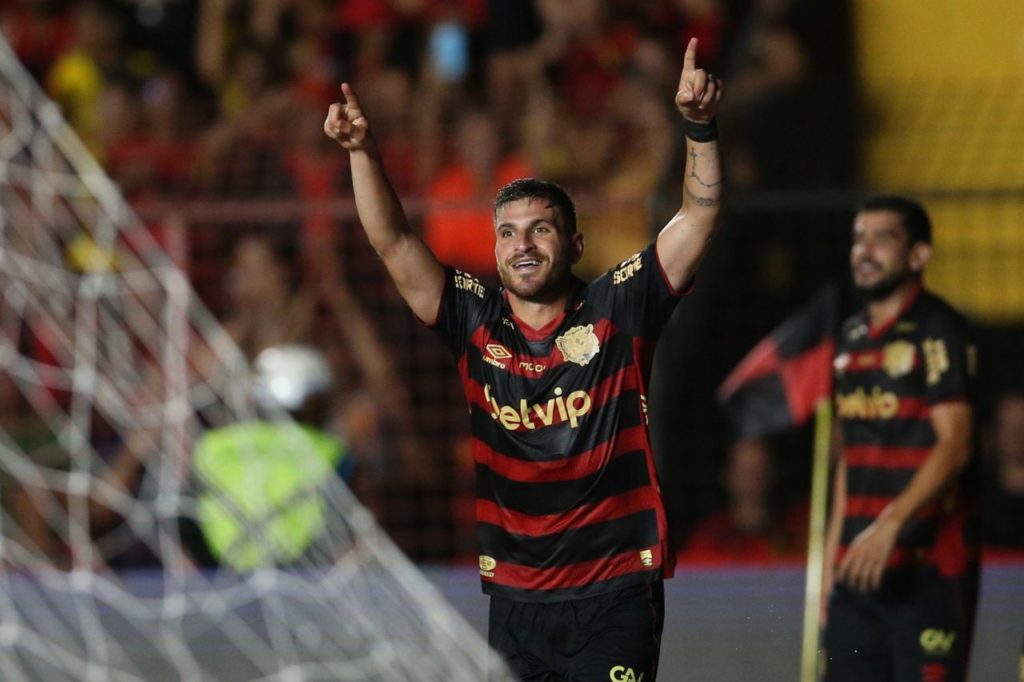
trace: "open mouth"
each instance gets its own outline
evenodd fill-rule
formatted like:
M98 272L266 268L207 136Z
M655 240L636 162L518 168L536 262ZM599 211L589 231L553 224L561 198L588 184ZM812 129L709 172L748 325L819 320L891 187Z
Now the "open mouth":
M540 265L540 261L532 259L526 259L517 262L512 265L512 269L519 271L529 270L537 267Z
M862 261L855 266L855 271L860 274L867 274L879 272L882 269L877 264L866 261Z

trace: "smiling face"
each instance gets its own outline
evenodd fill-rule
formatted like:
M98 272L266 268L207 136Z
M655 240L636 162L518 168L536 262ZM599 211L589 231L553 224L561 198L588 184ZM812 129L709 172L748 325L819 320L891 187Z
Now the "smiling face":
M858 293L868 301L884 300L903 285L918 279L931 253L930 245L924 242L910 243L909 231L904 227L900 214L889 210L869 210L858 213L854 223L851 253L851 266L854 285Z
M524 300L539 302L549 302L564 294L570 280L571 267L580 260L583 250L583 238L579 233L568 233L559 210L543 198L524 198L509 202L499 208L495 215L496 246L495 251L498 272L503 286L513 295Z

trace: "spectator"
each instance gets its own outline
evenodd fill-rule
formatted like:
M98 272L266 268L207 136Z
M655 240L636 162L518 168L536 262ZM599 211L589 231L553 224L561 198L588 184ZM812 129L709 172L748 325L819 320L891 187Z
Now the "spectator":
M46 84L49 93L62 107L66 117L90 150L102 159L102 147L99 137L101 125L99 101L106 81L113 72L122 66L122 25L119 18L107 7L96 0L76 3L74 11L74 45L58 58L47 75Z
M180 120L188 116L184 101L187 97L180 80L171 72L164 72L141 83L125 78L112 78L104 85L100 99L101 125L98 133L108 172L131 203L137 207L146 201L178 194L188 186L191 172L191 154L195 145L184 135Z
M789 22L790 0L759 0L740 34L734 57L736 61L730 102L720 113L723 128L733 132L728 137L732 142L724 156L727 160L726 174L736 186L749 187L761 184L785 184L793 179L780 174L775 158L777 148L766 144L768 138L794 120L792 114L798 107L795 95L797 88L808 80L810 67L807 51Z
M457 121L453 160L443 166L427 192L431 204L425 220L425 239L438 257L457 268L479 276L492 274L495 266L493 221L491 199L498 189L514 179L533 175L521 154L515 152L502 156L501 143L490 120L481 111L468 111Z
M333 240L322 238L307 244L309 290L327 314L320 321L318 338L328 338L336 341L319 344L327 354L337 378L333 396L329 430L343 438L365 474L357 483L364 483L368 478L393 476L396 460L414 476L430 466L417 439L407 389L395 372L395 359L382 341L347 280Z
M542 22L534 0L488 0L488 13L486 27L486 34L489 51L486 60L488 105L492 117L498 121L499 129L504 130L512 128L516 121L522 120L531 98L520 97L519 93L530 92L532 98L543 86L543 63L540 41L542 33Z
M69 453L46 424L27 403L23 395L5 375L0 381L0 430L8 435L20 453L49 475L2 481L5 508L13 523L5 525L5 533L17 550L1 558L12 565L33 568L44 566L65 570L73 568L95 568L99 566L134 567L153 564L153 555L123 521L126 501L138 494L150 455L159 451L159 438L150 430L137 426L119 437L98 411L93 411L88 431L91 437L87 451L78 453L78 457L89 456L95 477L88 491L80 495L53 483L75 465ZM91 548L73 542L75 535L92 538ZM85 511L85 518L76 516L80 509Z
M7 3L0 11L0 29L17 56L37 81L42 81L50 70L54 62L70 49L74 42L74 25L65 3L58 0L15 0Z
M231 307L223 321L225 328L247 357L252 360L267 348L290 343L309 342L315 302L307 293L298 291L293 285L288 266L281 254L276 253L269 240L256 236L249 236L240 240L234 250L228 276L229 295Z
M629 23L613 21L611 15L613 10L600 0L582 0L554 3L549 0L542 5L547 26L550 66L558 93L557 100L566 102L568 108L575 117L600 116L609 97L619 82L638 38L637 28Z
M293 0L293 21L297 33L286 47L292 76L291 90L295 98L319 108L326 101L330 101L334 95L339 68L334 46L337 37L331 21L332 4L326 0Z
M672 139L673 122L666 107L651 91L655 87L666 88L656 72L648 81L638 64L633 74L621 83L609 99L610 128L614 137L609 149L620 149L623 142L631 150L630 154L614 159L596 184L599 194L607 199L597 210L582 213L591 240L591 247L585 254L580 268L595 274L612 266L621 258L621 254L639 251L650 238L650 198L655 195L660 179L668 170L673 148L665 142ZM642 41L639 53L657 64L663 63L666 56L658 44Z
M332 236L319 233L303 246L304 275L296 282L288 261L264 238L252 235L241 240L236 248L229 278L231 305L222 322L251 363L267 348L299 344L309 346L326 355L336 379L330 397L328 415L316 422L344 439L355 458L365 463L368 476L382 475L399 457L412 473L424 467L424 457L418 451L406 392L394 371L395 364L345 278Z
M426 0L343 0L336 5L333 24L340 35L340 43L345 53L342 58L345 73L352 74L354 78L374 79L380 71L392 66L415 67L419 56L419 38L414 29L423 18Z
M329 414L329 393L334 379L323 355L309 346L285 345L262 350L255 362L254 400L264 413L264 418L231 424L207 431L197 442L193 456L198 490L196 518L184 520L182 532L197 563L207 566L222 564L243 572L271 564L288 564L309 553L326 524L322 495L333 470L346 478L352 474L352 460L343 441L323 430ZM283 409L292 414L295 422L275 418Z
M272 2L253 3L252 11L244 16L239 16L238 9L230 0L201 0L197 19L194 61L199 78L217 94L223 115L230 118L242 115L282 75L278 67L284 62L277 53L281 13L286 3ZM235 34L231 29L236 22L245 26L243 31Z
M51 512L58 509L58 503L46 488L12 477L5 470L0 479L0 498L3 502L3 513L9 516L11 523L4 523L3 531L10 550L12 544L20 545L25 551L25 555L17 556L9 551L0 558L5 565L23 565L26 561L26 554L36 560L47 561L59 566L68 566L68 557L66 547L49 522ZM39 466L58 469L67 467L67 456L57 444L57 439L41 417L35 414L21 389L4 371L0 376L0 430L18 450Z
M396 191L403 195L417 194L433 179L432 175L436 169L434 161L428 158L420 143L418 127L426 114L416 104L415 82L402 68L388 67L380 72L373 80L377 86L367 99L367 109L373 113L375 123L379 119L381 153L383 157L395 171L394 180ZM351 186L345 177L344 192L349 192Z
M285 138L289 143L283 156L284 166L291 177L291 184L307 206L312 208L306 215L302 228L303 240L318 240L329 239L335 228L335 219L326 208L326 203L339 196L339 181L347 181L347 167L323 145L315 124L319 117L319 104L315 112L310 101L297 99L289 102L290 118L297 125L290 126Z
M806 549L806 508L800 504L791 511L780 513L773 498L775 489L775 472L768 446L761 439L746 439L735 442L729 450L727 464L722 476L722 483L727 495L726 507L696 525L684 556L693 560L767 561L800 556Z
M986 545L1024 550L1024 393L1012 392L1003 395L998 399L986 440L988 455L986 481L986 493L984 499L984 537Z

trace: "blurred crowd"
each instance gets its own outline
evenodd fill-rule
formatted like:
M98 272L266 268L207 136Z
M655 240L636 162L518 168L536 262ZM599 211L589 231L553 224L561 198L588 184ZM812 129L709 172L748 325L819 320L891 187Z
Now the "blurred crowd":
M580 275L595 275L645 244L677 207L684 141L672 106L684 46L691 35L699 38L699 61L727 83L720 119L727 182L733 190L833 186L848 181L850 136L835 133L850 112L834 88L850 52L827 28L833 10L808 0L8 0L0 1L0 31L136 209L158 222L164 207L192 202L294 200L304 207L298 219L220 222L216 238L198 224L190 225L191 277L250 361L269 348L306 343L325 355L336 378L331 411L320 426L343 437L357 460L356 490L387 523L403 514L433 529L414 538L390 527L402 547L421 560L472 557L473 492L458 388L443 378L440 392L428 386L419 368L443 362L436 347L414 343L419 331L384 284L371 251L350 233L334 207L352 197L346 158L322 133L321 122L342 81L352 82L370 116L389 174L420 229L441 260L490 280L495 276L491 206L494 190L514 178L533 175L561 183L576 197L588 247ZM779 494L771 450L762 442L740 442L730 450L719 482L720 511L695 527L686 551L696 557L760 560L801 556L806 542L806 503ZM1024 498L1024 400L1011 396L992 421L993 485L1019 510ZM47 535L38 506L20 492L13 499L29 531ZM33 439L33 426L14 408L0 410L4 430ZM830 121L820 142L799 122L806 117ZM992 536L1010 544L1024 545L1018 529L992 527ZM779 131L802 136L802 145L778 154ZM4 408L22 400L1 384ZM441 464L426 453L440 449L455 454Z
M764 150L764 134L807 103L806 92L815 80L827 84L833 62L823 53L807 18L814 3L791 0L218 0L132 2L112 0L7 0L0 11L0 24L7 40L131 201L137 205L186 197L292 197L317 204L350 194L345 158L325 143L319 125L342 80L354 83L372 119L391 177L402 196L427 199L423 230L440 257L487 276L493 272L488 213L493 190L514 176L535 175L562 183L580 197L601 196L601 209L585 205L582 218L593 245L585 267L602 269L645 240L661 218L650 206L664 191L675 197L675 168L683 145L671 107L683 49L690 35L700 38L700 62L728 79L729 94L721 115L729 182L735 187L778 186L806 181L827 182L819 167L783 168L777 155ZM307 233L331 231L331 221L318 214L304 221Z

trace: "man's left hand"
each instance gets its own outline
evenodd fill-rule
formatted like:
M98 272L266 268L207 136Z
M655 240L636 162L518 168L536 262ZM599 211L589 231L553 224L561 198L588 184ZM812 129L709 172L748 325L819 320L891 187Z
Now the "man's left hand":
M857 535L836 570L836 580L848 584L856 589L864 591L877 589L880 585L887 563L895 545L900 530L901 524L884 512L874 522Z
M707 123L715 116L722 93L722 82L706 71L696 67L697 38L690 38L684 57L684 64L675 98L675 104L685 118L696 123Z

